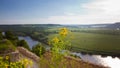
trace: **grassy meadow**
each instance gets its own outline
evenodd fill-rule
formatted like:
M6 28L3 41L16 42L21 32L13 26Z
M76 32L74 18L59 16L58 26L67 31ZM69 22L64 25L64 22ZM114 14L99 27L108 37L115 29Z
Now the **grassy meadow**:
M88 33L84 32L71 32L68 37L68 39L70 39L72 46L71 51L82 52L90 53L93 54L91 53L96 54L111 55L120 55L120 50L119 52L120 48L120 36L118 35L103 34L99 33L90 33L86 32ZM58 34L50 34L49 36L49 40L50 39L54 36ZM53 30L55 31L55 29L50 29Z

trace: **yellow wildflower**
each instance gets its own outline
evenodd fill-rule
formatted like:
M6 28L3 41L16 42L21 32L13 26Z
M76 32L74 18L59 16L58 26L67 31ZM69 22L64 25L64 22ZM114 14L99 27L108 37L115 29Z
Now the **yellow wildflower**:
M29 63L32 67L33 63L30 59Z
M67 28L61 28L59 34L63 36L65 36L69 33L68 32Z
M0 60L4 59L2 58L4 57L0 57Z
M54 37L52 41L55 43L58 43L59 41L59 40L56 36L55 39Z
M9 65L8 66L6 63L5 68L8 68Z
M9 56L6 56L5 59L8 60L9 58Z

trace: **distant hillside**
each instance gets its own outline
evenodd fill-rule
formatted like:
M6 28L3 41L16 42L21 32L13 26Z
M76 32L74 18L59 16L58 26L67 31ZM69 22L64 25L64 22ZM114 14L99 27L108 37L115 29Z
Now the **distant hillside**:
M110 24L95 24L83 25L64 25L65 27L78 28L100 28L113 29L120 29L120 22L116 22L118 23Z
M111 29L115 29L119 28L120 30L120 22L117 22L113 24L88 24L84 25L76 24L70 24L66 25L62 24L25 24L11 25L13 24L9 25L0 25L0 29L1 31L4 30L4 31L10 29L8 30L13 30L17 28L22 29L26 28L24 29L28 28L26 29L31 28L36 28L34 27L39 28L43 28L56 27L66 27L70 28L68 27L73 28L104 28ZM4 29L7 28L9 29Z
M120 22L117 22L117 23L105 26L107 27L105 28L116 29L120 29Z

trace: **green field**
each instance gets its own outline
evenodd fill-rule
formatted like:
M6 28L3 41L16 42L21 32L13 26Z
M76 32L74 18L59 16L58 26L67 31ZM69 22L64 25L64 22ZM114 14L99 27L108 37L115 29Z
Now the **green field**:
M91 33L77 32L73 32L69 35L72 35L71 44L72 42L72 49L70 50L79 52L83 51L81 52L93 53L98 54L113 55L120 55L120 36L116 35L101 34ZM51 34L50 36L49 34L49 38L53 38L51 37L55 36L55 34ZM69 36L68 38L70 38Z

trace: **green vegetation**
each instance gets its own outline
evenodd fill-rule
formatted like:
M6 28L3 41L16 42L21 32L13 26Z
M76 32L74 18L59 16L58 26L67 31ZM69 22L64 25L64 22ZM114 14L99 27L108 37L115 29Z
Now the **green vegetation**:
M71 35L72 40L71 38L72 49L69 50L79 52L93 54L95 54L110 55L115 56L119 56L120 52L119 53L120 48L119 43L120 45L120 36L118 35L119 33L119 31L114 31L116 30L112 31L110 30L106 31L108 30L103 30L103 33L102 30L98 29L100 30L90 29L91 30L86 29L82 30L83 29L77 29L77 30L75 29L70 30L72 31L71 33L72 37ZM56 34L52 34L48 36L50 40L54 35L58 36L56 35L58 34ZM50 29L52 30L56 31L54 29ZM70 38L69 36L68 38Z
M72 45L75 47L86 49L91 50L99 51L103 51L110 52L119 53L118 49L119 51L120 49L118 48L120 43L120 41L119 43L120 37L112 35L108 35L98 34L86 33L82 33L74 32L73 34L74 38L72 40Z
M69 68L69 63L70 63L71 66L70 67L73 68L74 68L76 64L75 64L76 62L71 61L69 62L69 59L65 59L65 56L68 55L67 51L62 51L68 49L72 51L81 52L85 52L91 54L97 54L114 55L118 55L120 54L119 49L120 51L119 43L120 45L119 39L120 41L120 37L118 37L119 33L118 30L116 35L116 33L113 33L117 31L113 31L112 33L108 31L109 32L105 32L108 30L102 32L102 30L99 31L99 30L90 29L90 30L87 29L82 31L81 29L71 29L72 32L69 35L70 31L69 33L66 28L64 28L60 29L59 35L58 33L57 35L58 31L58 27L54 26L50 27L46 26L35 25L37 26L32 25L28 26L24 25L18 26L19 25L15 26L9 26L10 29L3 29L7 27L0 27L2 31L5 31L5 33L4 37L0 31L0 48L1 52L8 49L9 48L15 49L15 47L20 46L27 48L29 51L30 49L26 41L24 40L18 40L18 37L16 36L29 36L33 39L37 40L45 44L48 44L51 46L51 50L47 56L48 57L44 57L45 49L44 47L39 44L34 46L33 45L32 52L33 52L37 55L41 57L40 60L40 64L42 68ZM49 43L48 42L48 34L49 36ZM8 31L11 30L12 32ZM3 60L2 63L4 63ZM72 49L71 47L72 44ZM61 27L60 25L59 27ZM54 35L54 39L53 37ZM71 37L71 41L70 39ZM87 68L87 66L85 67ZM15 29L17 30L14 30Z
M17 46L25 47L26 49L30 50L29 46L25 40L19 40Z
M16 48L16 46L19 46L20 45L29 49L29 47L26 42L25 40L21 40L19 41L17 36L15 36L12 32L8 31L6 31L4 36L1 31L0 34L0 68L24 68L28 67L28 64L30 68L31 67L33 62L30 60L24 58L20 59L18 60L20 61L16 61L12 62L11 59L12 59L10 55L8 55L12 52L15 52Z
M120 43L119 42L120 30L104 28L81 28L77 26L71 27L72 26L67 26L71 32L72 36L72 37L74 39L71 39L72 47L71 51L83 52L97 54L115 55L116 55L120 54L119 52L120 48L119 50L119 45ZM38 40L40 42L48 45L48 38L52 38L51 37L55 35L57 36L58 31L57 29L64 26L59 25L49 25L51 24L46 25L42 24L43 25L17 25L1 26L0 29L2 31L6 31L4 32L11 30L14 35L21 36L21 35L24 36L29 36L33 39ZM13 44L13 45L17 45L16 43L18 42L19 44L19 41L17 41L17 38L12 36L13 34L12 35L9 31L8 34L9 35L4 37L8 38ZM2 35L1 38L4 38ZM70 38L71 36L67 36ZM8 36L11 35L12 37ZM4 29L7 28L9 29ZM48 36L49 34L49 37ZM10 38L12 39L9 39Z
M48 38L46 36L50 33L46 32L46 29L50 28L48 27L53 25L47 25L42 24L38 25L40 24L35 25L29 24L31 25L0 25L0 30L4 32L7 32L7 36L8 34L7 38L9 39L9 38L13 40L14 39L17 37L12 37L12 35L17 36L30 36L32 39L37 40L45 44L47 44L47 42ZM8 31L11 31L13 33L15 34L12 34ZM7 28L7 29L6 30L6 28Z
M2 34L1 30L0 32L0 39L1 41L4 37Z
M0 38L1 36L0 45L0 51L1 53L4 52L2 53L7 52L5 53L9 52L14 51L17 46L21 46L27 48L29 50L30 50L29 46L25 40L18 40L18 37L13 34L14 33L10 31L6 31L4 35L3 35L1 31L0 33Z
M102 29L94 28L83 28L85 29L77 28L71 28L69 29L73 32L80 32L89 33L98 34L111 35L120 36L120 30L110 29L104 29L100 28Z
M33 62L30 60L26 59L22 59L18 61L14 62L11 62L10 60L10 56L6 56L4 57L0 57L0 68L27 68L29 64L29 67L32 67Z
M66 48L66 44L69 42L65 41L68 33L68 30L65 28L61 28L63 29L60 29L59 35L54 37L54 38L49 41L49 44L52 46L51 51L51 55L48 56L50 56L49 59L46 59L43 55L40 59L40 65L42 68L46 68L46 65L44 64L47 64L47 68L67 68L66 64L68 63L65 63L66 61L64 57L65 56L68 54L67 51L62 53L63 50L68 50Z
M95 65L97 66L93 65L92 65L86 62L84 62L78 59L72 58L74 57L69 57L70 55L68 50L67 52L68 46L67 48L68 44L71 45L69 44L67 39L70 39L68 37L70 36L67 34L70 34L66 28L62 28L61 30L60 28L60 31L58 35L54 35L54 37L50 39L49 44L50 45L52 46L51 50L45 53L40 59L40 68L84 68L82 67L87 68L105 68L101 66L102 67Z
M11 32L6 32L5 35L2 34L2 32L0 32L0 55L2 53L3 54L3 53L8 53L13 51L15 51L15 46L14 45L13 42L12 43L10 39L12 39L12 41L14 36L12 34ZM15 40L15 39L14 40Z
M6 31L5 33L5 37L9 40L14 40L18 39L17 36L16 36L10 31Z
M36 54L36 55L41 57L41 54L42 56L45 52L45 48L40 44L38 44L32 47L32 52Z
M6 31L4 36L6 37L4 38L10 40L13 44L13 45L17 46L18 38L18 37L14 35L14 33L10 31Z
M15 51L15 47L9 40L5 39L5 40L0 41L0 54L3 53L1 54L5 53L8 53L12 51Z

